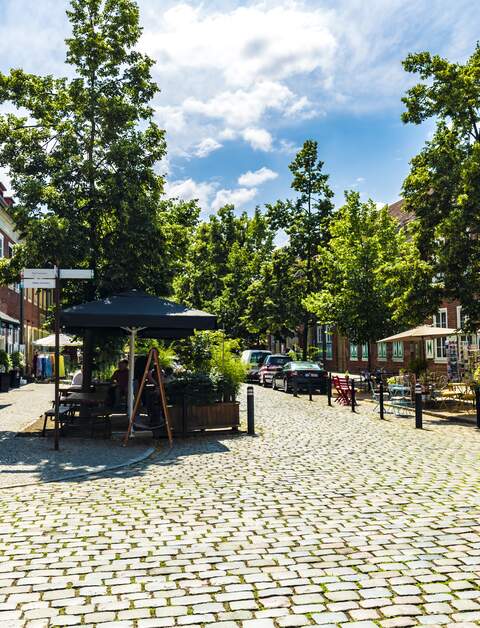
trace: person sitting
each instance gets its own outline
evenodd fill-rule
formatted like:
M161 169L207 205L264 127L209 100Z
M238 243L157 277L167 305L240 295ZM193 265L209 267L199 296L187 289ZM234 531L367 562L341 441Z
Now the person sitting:
M81 387L83 384L83 373L81 369L79 369L73 374L71 382L71 386L76 386Z
M112 407L121 401L121 399L127 396L128 392L128 384L129 376L128 361L124 359L119 362L117 370L113 374L111 380L112 385L109 387L107 395L107 404Z

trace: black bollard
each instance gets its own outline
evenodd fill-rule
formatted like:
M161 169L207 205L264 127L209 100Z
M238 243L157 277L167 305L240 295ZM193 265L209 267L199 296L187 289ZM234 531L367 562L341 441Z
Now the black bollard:
M328 374L327 383L327 392L328 406L332 407L332 384L331 373Z
M248 434L253 436L255 435L254 414L254 390L253 386L247 386L247 418Z
M381 379L379 386L379 403L380 419L384 421L384 391L383 382Z
M478 429L480 429L480 387L476 385L475 390L475 394L476 414L476 424Z
M297 376L293 376L293 395L294 397L298 397L298 385Z
M309 381L308 386L309 400L310 402L313 401L312 394L312 383L313 382Z
M355 381L352 377L351 384L351 406L352 412L355 412L356 400Z
M423 429L422 404L422 390L421 385L417 384L415 387L415 429Z

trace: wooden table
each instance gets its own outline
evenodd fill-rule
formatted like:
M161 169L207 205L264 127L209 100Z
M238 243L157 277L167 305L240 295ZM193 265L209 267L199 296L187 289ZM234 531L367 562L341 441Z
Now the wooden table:
M79 392L76 391L69 394L62 400L62 404L76 405L89 407L93 407L101 405L105 403L105 399L106 395L104 389L99 391L95 391Z
M93 437L96 425L103 422L107 435L111 435L111 424L110 419L111 409L105 406L105 390L97 390L99 391L81 392L74 392L65 397L61 403L65 405L78 406L80 409L80 417L90 421L91 436Z

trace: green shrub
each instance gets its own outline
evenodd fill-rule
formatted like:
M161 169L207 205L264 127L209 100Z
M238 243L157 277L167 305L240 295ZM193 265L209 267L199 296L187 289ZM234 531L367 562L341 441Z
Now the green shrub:
M4 350L0 350L0 372L8 373L11 368L11 362L10 357L6 351Z
M22 353L18 351L12 353L10 357L11 359L12 368L15 369L21 369L25 366L23 353Z
M157 348L160 367L163 369L172 368L176 356L176 352L172 344L167 346L162 342L155 339L147 339L137 338L135 351L137 355L144 355L148 354L149 350L153 348Z
M184 397L187 404L200 405L214 403L220 400L218 390L216 384L208 373L195 373L187 371L166 384L166 392L168 400L171 404L178 405L182 404Z
M178 343L177 348L177 354L181 363L188 371L209 377L216 392L217 401L234 399L245 379L248 367L242 363L237 353L240 348L240 340L227 338L222 331L205 331L197 332L191 337Z

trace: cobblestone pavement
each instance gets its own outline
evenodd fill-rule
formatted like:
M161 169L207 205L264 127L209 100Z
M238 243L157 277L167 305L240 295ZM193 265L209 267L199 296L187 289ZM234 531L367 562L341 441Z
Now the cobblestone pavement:
M0 395L0 489L7 487L25 485L75 476L125 464L149 455L152 451L152 439L137 438L127 449L120 447L119 442L106 441L100 438L93 439L77 438L61 438L60 451L53 451L53 438L40 438L36 436L15 436L21 429L30 424L51 407L54 391L53 384L30 384Z
M326 407L323 399L295 399L279 392L256 390L257 436L209 436L176 441L174 449L128 469L85 480L6 490L0 493L0 627L86 626L117 627L209 626L263 628L310 625L367 627L389 627L417 625L470 627L480 625L480 435L474 427L430 422L424 431L415 431L411 420L381 420L365 412L354 416L348 409Z

